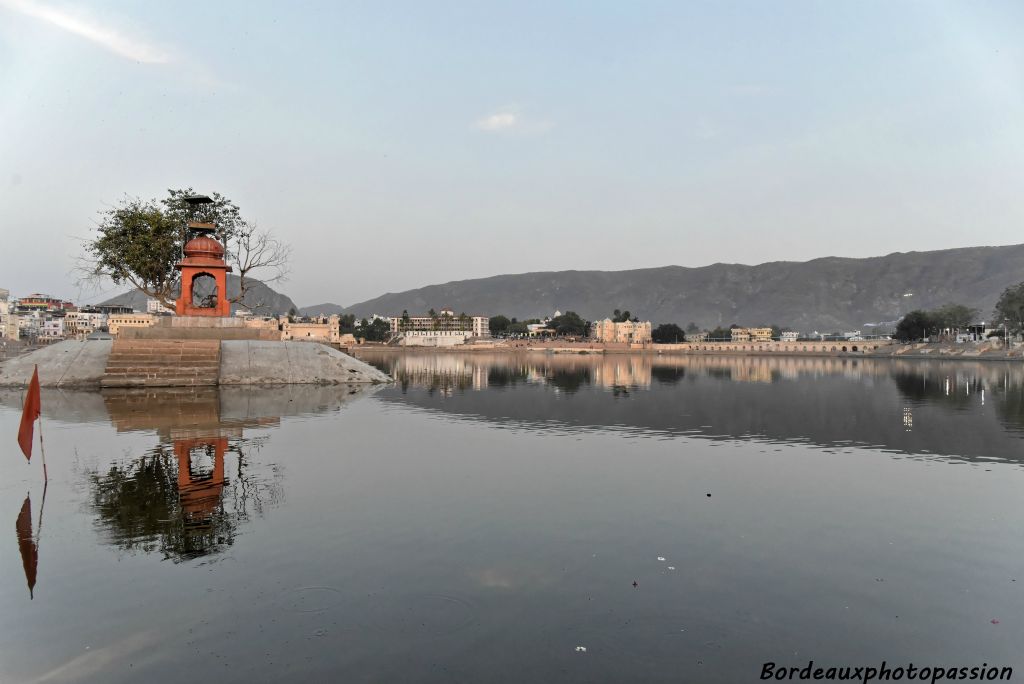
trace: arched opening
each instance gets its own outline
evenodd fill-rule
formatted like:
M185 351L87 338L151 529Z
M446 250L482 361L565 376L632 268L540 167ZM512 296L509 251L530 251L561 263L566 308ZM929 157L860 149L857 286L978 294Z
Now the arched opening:
M837 350L836 346L832 346L831 349L832 352L838 351Z
M857 352L858 351L858 347L855 345L854 344L851 348L851 349L853 352Z
M189 480L192 482L200 482L213 479L215 466L215 461L216 455L212 445L203 445L192 448L189 453L188 462Z
M192 306L198 308L216 308L219 294L216 279L210 273L202 272L193 276L191 284L192 302Z
M844 345L841 350L843 352L847 352L847 347Z

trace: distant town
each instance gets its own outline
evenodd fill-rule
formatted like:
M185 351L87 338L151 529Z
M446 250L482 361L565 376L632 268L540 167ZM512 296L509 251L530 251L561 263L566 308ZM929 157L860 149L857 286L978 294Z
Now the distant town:
M298 316L296 311L274 316L259 315L240 309L233 315L244 327L259 329L266 338L324 343L343 349L365 344L397 347L452 348L521 348L525 346L618 350L646 349L692 351L826 351L858 352L893 343L897 331L863 333L859 330L809 333L776 326L736 326L708 330L691 323L684 328L674 323L653 324L618 308L602 320L588 321L571 311L554 311L549 317L519 320L501 315L467 314L445 306L425 312L378 314L359 319L352 315ZM38 292L12 299L8 290L0 289L0 339L28 348L63 340L108 339L135 335L132 331L153 326L175 313L158 299L148 299L145 312L123 305L82 305ZM967 323L974 312L958 311L960 325L942 325L942 313L933 313L933 330L921 329L919 337L925 341L974 342L1002 336L1004 329L981 323Z

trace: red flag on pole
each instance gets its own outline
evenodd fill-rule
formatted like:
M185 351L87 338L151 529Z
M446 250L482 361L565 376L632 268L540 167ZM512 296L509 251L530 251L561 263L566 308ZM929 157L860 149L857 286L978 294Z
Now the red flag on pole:
M38 368L36 365L25 397L22 416L18 436L18 442L25 457L29 460L31 459L32 445L34 433L34 422L41 416L40 387L38 373Z

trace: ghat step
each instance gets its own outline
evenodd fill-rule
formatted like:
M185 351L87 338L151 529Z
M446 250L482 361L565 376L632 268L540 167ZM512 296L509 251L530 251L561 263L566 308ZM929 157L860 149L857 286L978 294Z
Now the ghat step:
M218 384L220 367L220 340L172 340L116 339L113 345L101 383L101 387L180 386L209 386Z

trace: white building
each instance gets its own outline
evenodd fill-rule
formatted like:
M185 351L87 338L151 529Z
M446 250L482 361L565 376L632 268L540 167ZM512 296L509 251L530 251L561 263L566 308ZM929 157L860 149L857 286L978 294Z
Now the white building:
M83 339L92 333L105 327L107 323L107 316L101 312L80 311L75 312L69 312L64 319L64 336L73 339Z
M151 298L147 300L147 307L146 312L152 314L175 314L174 310L167 307L161 303L158 299Z
M464 314L457 315L450 308L444 308L433 316L394 316L384 319L390 321L392 334L402 333L405 340L412 340L416 338L430 338L433 342L425 342L425 346L450 346L464 343L469 337L490 337L489 318L485 316L471 316Z
M64 338L64 317L51 317L43 320L39 330L39 335L42 339L50 341Z
M652 342L652 327L650 321L636 321L614 322L609 318L599 321L595 321L591 328L591 337L600 342L611 343L645 344Z
M18 331L18 338L24 339L29 338L34 339L40 335L42 324L42 315L37 311L25 312L27 313L12 314L12 318L16 319Z
M18 339L18 333L17 316L13 313L8 290L4 289L0 289L0 339Z
M782 331L781 333L780 340L783 342L795 342L799 339L800 333L796 331Z

